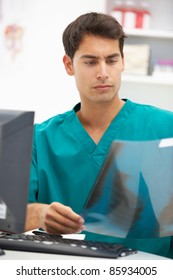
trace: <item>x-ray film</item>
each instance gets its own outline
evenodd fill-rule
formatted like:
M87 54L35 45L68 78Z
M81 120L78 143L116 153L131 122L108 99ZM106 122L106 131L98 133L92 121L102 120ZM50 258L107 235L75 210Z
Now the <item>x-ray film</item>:
M84 208L82 214L85 220L86 230L92 232L112 236L124 238L155 238L173 235L173 139L167 139L148 141L114 141L112 144L106 160L96 181Z

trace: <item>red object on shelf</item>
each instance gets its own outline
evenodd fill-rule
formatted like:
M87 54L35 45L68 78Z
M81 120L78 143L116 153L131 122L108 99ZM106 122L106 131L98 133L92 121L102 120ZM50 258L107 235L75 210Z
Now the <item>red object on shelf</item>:
M116 1L115 4L115 6L113 8L111 12L111 14L115 19L116 17L116 19L123 27L124 23L124 18L125 8L122 2L123 1L118 0L120 1Z
M121 24L123 28L130 29L136 28L147 29L150 27L151 14L148 7L148 3L141 0L141 3L140 1L128 0L124 1L120 0L117 0L111 12L111 15L116 18L119 23Z
M124 18L123 27L128 29L132 29L135 28L136 24L136 18L137 12L136 7L134 3L135 2L131 0L127 0L125 4L125 9Z
M146 29L150 28L151 14L148 8L148 4L146 2L142 2L137 12L136 22L136 26L134 27L139 28Z
M111 15L115 17L120 24L124 27L128 29L133 28L135 28L136 24L136 8L133 1L131 0L124 1L118 0L114 2L116 3L115 4L112 10Z

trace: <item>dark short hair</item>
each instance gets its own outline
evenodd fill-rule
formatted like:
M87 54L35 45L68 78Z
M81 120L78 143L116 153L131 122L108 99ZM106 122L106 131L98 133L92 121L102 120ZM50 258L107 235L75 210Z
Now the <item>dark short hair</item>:
M73 58L75 53L79 47L84 35L87 34L91 34L95 36L99 36L105 38L119 40L119 46L122 58L123 54L124 40L126 37L121 25L119 23L115 18L107 14L101 13L91 12L82 15L68 25L64 31L63 34L62 38L65 52L72 60Z

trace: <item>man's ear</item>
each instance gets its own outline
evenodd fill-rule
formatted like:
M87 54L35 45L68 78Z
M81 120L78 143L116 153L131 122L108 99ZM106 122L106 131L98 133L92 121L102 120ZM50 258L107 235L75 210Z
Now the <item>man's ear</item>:
M67 55L65 54L63 57L63 61L67 74L72 76L74 73L73 68L73 64L71 58Z

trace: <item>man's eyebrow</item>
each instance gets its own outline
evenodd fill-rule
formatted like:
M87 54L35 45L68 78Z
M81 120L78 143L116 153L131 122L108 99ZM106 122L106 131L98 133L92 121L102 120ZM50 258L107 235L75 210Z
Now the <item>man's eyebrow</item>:
M101 57L89 54L84 54L86 55L83 55L79 58L84 59L98 59ZM120 57L120 54L118 53L115 53L111 54L105 57L105 59L113 58Z
M91 54L87 54L83 55L79 58L84 59L99 59L99 56L89 55Z
M120 57L120 53L114 53L109 55L105 58L113 58Z

